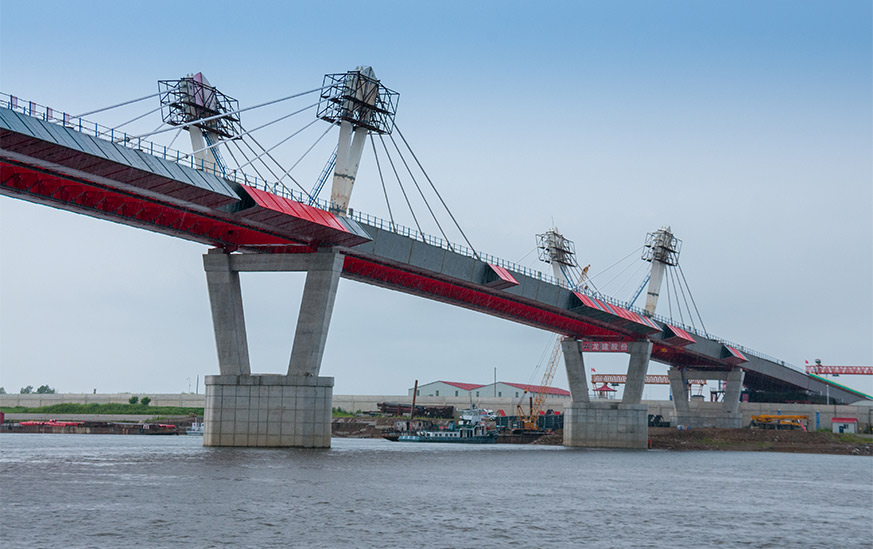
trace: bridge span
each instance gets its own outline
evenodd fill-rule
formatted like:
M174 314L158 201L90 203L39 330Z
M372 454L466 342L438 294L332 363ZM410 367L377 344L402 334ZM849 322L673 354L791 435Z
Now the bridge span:
M670 365L674 394L684 394L687 379L724 379L731 388L723 415L733 417L742 384L754 390L828 393L838 402L848 403L865 397L838 386L825 387L825 383L784 362L656 315L652 316L605 296L569 287L551 276L349 209L346 215L336 215L328 203L307 201L304 196L242 173L223 171L221 166L60 113L6 96L0 114L0 194L205 244L213 248L204 256L221 374L210 379L207 424L228 426L204 442L219 445L280 445L329 446L329 419L332 378L318 377L338 279L342 277L484 313L567 336L563 346L573 400L588 411L599 405L587 402L587 383L585 379L582 341L625 344L630 359L624 410L602 411L638 420L643 379L650 359ZM303 271L308 273L287 376L251 376L238 272ZM251 418L261 413L275 415L275 423L299 425L286 431ZM614 443L616 432L595 442L599 445L640 445L638 432L631 442ZM261 408L245 406L259 397L266 402ZM677 415L686 412L677 398ZM635 430L623 424L618 431Z

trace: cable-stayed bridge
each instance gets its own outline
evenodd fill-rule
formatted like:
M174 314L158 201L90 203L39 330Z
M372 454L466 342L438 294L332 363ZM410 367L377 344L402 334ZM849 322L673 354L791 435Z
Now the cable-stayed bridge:
M547 330L587 344L584 351L592 351L592 341L602 346L601 351L623 351L631 353L631 368L644 372L649 359L671 365L682 379L708 371L710 379L736 380L732 373L741 373L740 383L752 390L825 394L844 404L867 396L808 375L799 368L673 320L644 311L600 294L461 245L348 208L348 195L339 209L334 195L330 203L239 170L231 170L203 155L189 154L11 96L2 96L0 108L0 191L5 195L205 244L214 248L204 259L212 306L221 375L213 379L212 424L222 422L221 403L231 392L239 399L275 393L278 387L294 387L299 400L308 399L306 406L282 409L292 424L305 416L310 427L294 430L290 438L258 442L260 436L282 437L281 433L242 433L235 427L225 440L217 432L213 444L326 446L324 432L317 429L333 380L318 377L338 276L427 298ZM238 275L242 271L271 271L296 270L308 272L288 376L251 376ZM570 372L582 369L582 346L575 351L564 345L571 390L581 403L583 383ZM335 177L349 163L348 154L339 149ZM625 404L635 404L630 379ZM354 155L354 136L346 136Z

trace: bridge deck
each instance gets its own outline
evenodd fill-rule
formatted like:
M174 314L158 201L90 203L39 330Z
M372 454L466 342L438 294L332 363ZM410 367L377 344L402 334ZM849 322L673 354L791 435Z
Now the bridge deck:
M309 253L321 247L335 247L345 254L344 277L462 307L572 337L622 342L649 339L654 343L652 359L663 363L721 370L742 364L748 387L765 390L789 389L825 392L822 382L784 364L663 319L652 320L608 298L572 291L547 276L525 269L518 269L490 256L478 255L424 235L407 233L358 214L340 218L323 208L309 206L291 197L269 193L264 185L185 166L178 154L146 143L115 142L54 122L0 107L0 193L6 195L231 250L262 253ZM831 387L830 394L848 403L860 399L855 393Z

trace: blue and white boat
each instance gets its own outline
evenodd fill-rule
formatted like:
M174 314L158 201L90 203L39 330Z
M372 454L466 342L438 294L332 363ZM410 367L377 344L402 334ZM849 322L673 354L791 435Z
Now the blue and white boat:
M455 443L488 444L497 442L498 435L496 430L489 429L484 422L487 414L477 409L460 411L461 418L458 422L453 421L445 428L409 431L401 433L396 439L392 436L388 439L400 442L432 442Z

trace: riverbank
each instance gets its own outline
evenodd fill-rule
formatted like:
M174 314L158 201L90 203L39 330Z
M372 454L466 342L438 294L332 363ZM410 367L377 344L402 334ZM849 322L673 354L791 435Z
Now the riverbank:
M873 436L792 430L738 429L703 429L679 430L671 428L649 428L649 437L652 449L680 451L689 450L761 452L775 452L873 456ZM73 425L39 425L32 421L30 425L8 424L0 432L5 433L130 434L159 434L184 433L193 418L189 417L164 418L164 422L144 429L144 423L122 422L100 422L88 421ZM338 438L359 438L368 439L381 438L385 432L392 431L397 418L375 417L334 417L332 423L332 436ZM543 445L562 445L563 435L560 430L541 437L530 444Z
M873 456L873 438L868 435L837 434L828 432L806 432L798 430L734 429L704 429L678 430L674 428L649 428L649 438L652 443L651 448L657 450L752 451ZM393 425L393 418L370 418L349 417L333 419L332 433L335 438L378 438ZM544 445L561 445L564 439L561 430L541 437L531 444Z
M856 455L873 456L873 438L868 435L840 434L829 432L807 432L799 430L739 429L695 429L684 431L667 428L649 428L649 434L653 449L682 450L770 451L775 452Z
M838 434L827 432L806 432L799 430L727 429L706 428L686 430L679 430L671 428L649 428L649 436L652 450L680 450L775 452L820 454L873 456L873 437L866 435ZM554 445L562 444L563 433L557 432L540 438L533 444Z

